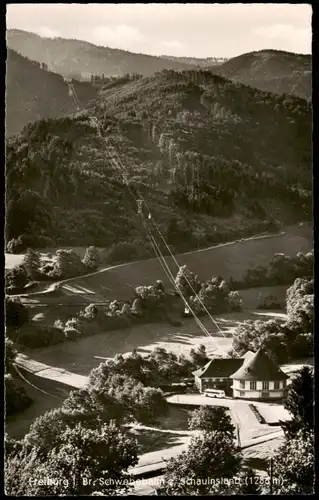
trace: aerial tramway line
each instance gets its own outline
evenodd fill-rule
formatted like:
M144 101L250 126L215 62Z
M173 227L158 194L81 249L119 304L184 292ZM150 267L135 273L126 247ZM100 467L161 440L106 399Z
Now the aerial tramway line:
M180 289L176 284L174 277L169 266L166 261L154 236L150 228L147 223L147 220L151 220L154 227L178 269L181 267L171 250L151 213L149 206L137 187L134 188L139 198L136 197L128 183L128 172L117 154L115 149L101 133L102 127L97 117L91 115L89 118L105 146L105 151L108 159L115 168L122 176L123 182L132 198L136 202L137 211L155 254L165 274L184 303L186 311L190 311L202 332L208 337L213 338L189 303ZM184 275L187 283L214 325L221 334L226 338L224 333L210 313L194 288L186 276ZM71 82L67 82L72 93L72 97L78 110L80 109L79 103L73 86ZM147 218L144 214L143 208L144 206L147 213Z
M129 174L122 162L114 147L109 143L102 133L103 128L96 116L89 116L90 121L104 145L107 158L114 167L119 173L124 185L137 208L137 214L140 218L143 226L156 256L165 274L182 300L185 306L185 312L191 313L194 318L197 325L204 334L216 343L219 343L209 332L193 309L176 283L173 275L147 222L151 221L161 240L168 251L170 256L179 270L180 266L176 258L173 254L160 229L152 215L147 203L137 187L134 187L138 197L134 194L128 181ZM227 338L224 333L210 313L189 280L185 274L184 276L186 281L192 291L209 317L212 322L223 337ZM69 95L72 99L77 110L80 111L80 104L71 80L65 77L64 81L68 84ZM60 400L65 399L49 393L38 387L23 376L21 372L15 364L14 366L15 370L22 380L39 391ZM147 218L144 214L143 206L147 214ZM195 176L193 170L193 183ZM197 170L199 177L198 165Z

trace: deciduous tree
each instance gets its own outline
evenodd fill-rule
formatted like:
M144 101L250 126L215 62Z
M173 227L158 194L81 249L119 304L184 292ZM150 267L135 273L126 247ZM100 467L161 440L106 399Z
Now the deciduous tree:
M300 431L291 438L286 438L285 442L280 448L274 458L273 469L273 489L275 494L282 495L298 495L314 494L315 468L314 437L313 432L305 433Z
M34 280L38 277L40 266L41 266L40 257L39 253L31 249L28 249L24 257L23 262L23 266L25 267L26 271L30 278Z
M169 495L202 495L227 493L230 489L226 479L232 479L240 469L241 460L241 456L234 444L233 440L228 434L221 432L213 432L193 437L187 451L183 452L175 458L170 459L167 464L164 479L164 485L165 493Z
M98 268L99 264L99 253L96 247L92 246L91 246L86 249L86 251L82 261L85 266L86 267L90 270L95 270Z
M198 430L208 432L210 433L215 432L222 432L230 437L234 438L235 427L233 425L230 417L226 412L225 408L221 407L217 407L209 406L202 405L199 409L194 410L191 414L189 418L188 425L190 430Z
M314 425L314 379L312 370L305 365L300 372L294 377L289 388L287 397L284 402L285 409L288 410L291 415L292 419L286 422L282 422L281 424L287 436L291 438L298 433L308 433L313 431Z
M137 465L137 443L116 427L115 423L102 424L98 429L89 429L78 424L72 428L68 427L62 431L59 445L50 449L45 458L39 455L36 446L26 448L15 456L7 459L5 471L6 479L6 493L12 495L45 495L87 495L99 490L106 496L129 490L129 477L127 471L130 466ZM37 477L37 482L33 481Z

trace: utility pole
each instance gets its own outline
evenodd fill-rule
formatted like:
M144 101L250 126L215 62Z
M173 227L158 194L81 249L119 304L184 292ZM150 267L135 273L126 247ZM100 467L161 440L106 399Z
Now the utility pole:
M240 450L241 446L240 433L239 425L237 422L236 426L237 432L237 439L238 447Z
M270 458L270 495L274 494L273 493L273 458Z

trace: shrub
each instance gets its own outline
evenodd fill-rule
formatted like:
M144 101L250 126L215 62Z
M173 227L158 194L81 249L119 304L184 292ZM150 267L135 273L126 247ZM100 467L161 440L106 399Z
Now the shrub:
M231 311L240 311L242 308L242 299L238 291L230 291L228 295L228 303Z
M175 283L178 289L185 295L189 297L194 294L194 290L197 294L200 290L201 284L199 277L189 270L188 266L184 265L180 267L175 279Z
M5 374L5 404L6 414L9 416L23 411L31 405L32 400L26 393L24 388L15 380L11 374Z
M99 253L95 246L89 246L91 247L87 248L84 256L82 260L83 265L86 267L90 270L92 270L92 271L97 269L99 265Z
M80 313L80 317L82 317L88 320L91 320L95 318L99 311L98 307L94 304L91 304L85 308L84 311Z
M11 269L6 272L6 287L7 291L14 290L21 290L25 287L28 282L28 274L24 265L20 265Z
M5 337L5 369L6 373L10 373L13 369L13 363L16 357L17 352L14 346L14 343L7 337Z
M28 322L29 317L28 313L28 309L24 306L18 298L14 298L6 297L5 303L6 309L6 314L5 312L6 320L6 326L9 330L13 329L17 329L21 327L24 323Z
M114 245L109 251L106 258L105 262L108 264L112 264L132 261L150 257L152 255L145 243L142 244L140 241L130 243L126 242L120 242Z
M39 253L29 248L24 256L23 265L28 275L31 279L35 279L38 277L41 265L40 261L40 257Z
M7 244L6 249L8 253L15 254L23 253L26 249L26 246L21 237L20 235L18 238L11 239Z
M54 324L54 328L58 329L59 330L63 331L65 326L63 322L59 319L57 320L56 320Z
M31 349L35 348L44 347L57 344L65 341L64 332L56 328L51 327L44 327L32 325L32 327L25 327L17 332L12 332L10 336L12 340L20 345L27 347Z
M85 273L85 267L76 251L72 249L66 250L61 249L56 252L56 256L53 262L53 271L51 271L50 275L60 279L64 279L79 275Z

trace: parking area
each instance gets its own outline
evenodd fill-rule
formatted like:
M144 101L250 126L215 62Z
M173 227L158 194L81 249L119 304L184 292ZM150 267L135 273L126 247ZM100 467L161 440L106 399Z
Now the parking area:
M286 420L289 416L288 412L284 409L282 405L277 405L273 403L254 403L260 413L264 416L266 423L262 424L257 419L255 414L249 406L252 402L248 401L228 398L212 398L199 394L179 394L167 398L168 403L179 405L201 406L203 405L227 407L232 417L233 424L239 429L241 444L249 444L251 440L272 434L281 431L281 427L275 424L281 420ZM272 426L267 425L271 422Z

